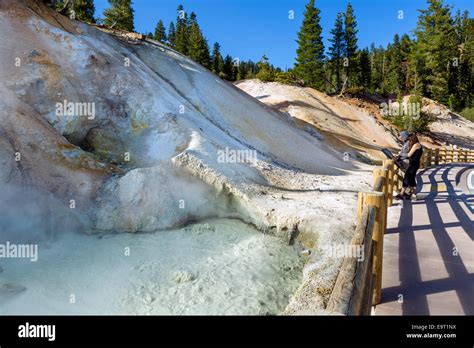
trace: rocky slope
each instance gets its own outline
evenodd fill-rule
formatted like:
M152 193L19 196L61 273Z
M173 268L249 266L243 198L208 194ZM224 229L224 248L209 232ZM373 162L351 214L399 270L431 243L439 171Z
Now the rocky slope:
M373 159L384 159L379 148L386 147L396 150L399 146L396 139L398 131L381 112L383 106L389 103L397 106L396 102L374 96L370 98L338 97L329 96L311 88L284 85L279 83L266 83L253 79L235 82L237 87L268 105L292 116L302 128L312 127L323 134L333 147L344 148L349 152ZM425 145L431 147L437 147L451 144L466 148L474 148L474 123L453 112L446 107L428 98L423 98L420 111L429 116L433 121L429 126L429 133L419 136ZM405 96L404 103L408 102L409 96Z
M342 99L330 96L311 88L284 85L276 82L266 83L254 79L236 82L236 86L257 99L272 107L288 114L295 118L300 127L304 129L310 128L321 134L332 146L349 152L355 156L361 156L373 159L382 159L380 149L384 147L396 149L398 145L395 136L387 126L377 118L366 108L361 108Z
M423 112L429 115L433 118L433 122L429 126L431 143L433 143L432 147L437 147L441 145L454 145L465 148L474 149L474 123L453 112L447 107L428 98L423 98L422 112Z

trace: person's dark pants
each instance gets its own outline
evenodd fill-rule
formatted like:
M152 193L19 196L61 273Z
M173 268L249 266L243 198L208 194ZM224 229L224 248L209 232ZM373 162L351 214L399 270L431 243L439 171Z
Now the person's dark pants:
M416 187L416 174L419 168L419 166L409 166L405 174L403 181L403 188L412 187Z

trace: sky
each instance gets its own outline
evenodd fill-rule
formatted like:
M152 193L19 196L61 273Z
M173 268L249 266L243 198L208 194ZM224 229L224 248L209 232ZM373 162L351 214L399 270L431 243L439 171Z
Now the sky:
M158 20L162 19L167 30L171 20L176 22L178 4L182 4L187 13L194 11L197 15L197 19L211 47L217 41L221 46L222 55L229 54L240 59L258 61L265 54L272 64L283 69L291 68L295 61L297 45L296 38L302 22L304 9L309 0L133 0L135 20L135 31L144 33L153 32ZM351 0L358 24L358 44L359 48L368 47L372 43L385 46L392 41L395 34L410 34L415 27L419 12L416 10L427 8L427 0ZM329 46L329 31L333 28L337 12L345 12L348 0L316 0L315 4L321 11L321 22L326 50ZM444 0L445 4L453 5L454 9L469 10L472 18L474 11L474 0ZM110 6L106 0L94 0L96 11L96 17L102 17L103 10ZM294 13L294 19L290 18L290 13Z

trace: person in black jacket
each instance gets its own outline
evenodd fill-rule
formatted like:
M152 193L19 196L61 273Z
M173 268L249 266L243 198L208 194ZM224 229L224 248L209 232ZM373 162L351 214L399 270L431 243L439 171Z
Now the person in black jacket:
M410 198L416 199L416 176L417 172L420 167L420 161L423 153L423 149L415 133L411 133L408 139L409 145L409 150L408 154L409 164L408 168L405 173L401 192L397 196L397 198L401 199L405 198L409 199Z
M409 147L409 143L408 139L410 134L408 131L401 131L400 134L400 139L402 143L401 149L396 159L397 163L398 161L398 165L404 172L408 167L408 154L410 149Z

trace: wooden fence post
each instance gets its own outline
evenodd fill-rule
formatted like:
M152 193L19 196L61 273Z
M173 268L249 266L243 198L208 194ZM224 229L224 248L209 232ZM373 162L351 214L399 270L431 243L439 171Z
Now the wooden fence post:
M386 228L387 213L388 201L388 194L389 196L387 183L388 181L388 170L387 170L383 168L376 168L378 169L374 169L373 174L374 176L373 181L373 188L375 192L379 192L383 194L384 200L384 204L385 208L383 216L384 228L384 232Z
M385 216L384 214L386 209L384 193L378 192L359 192L359 199L358 206L361 207L372 205L376 208L375 220L373 236L374 246L374 265L373 269L374 281L374 292L372 302L373 305L379 304L381 299L382 272L383 256L383 242L385 231L385 224L384 220ZM359 217L361 216L363 209L360 212Z
M397 169L398 174L397 175L398 182L397 183L397 191L398 193L401 189L403 184L403 177L404 175L402 171L400 170L402 169Z
M453 158L452 162L454 163L455 162L459 162L459 149L456 147L454 147L453 152Z
M436 148L435 151L434 161L435 165L439 165L440 161L440 152L439 148Z
M383 168L377 168L373 170L373 186L376 191L382 191L385 193L386 193L385 189L386 183L386 181L384 181L381 187L377 188L376 187L379 176L380 177L386 178L388 170Z
M387 191L387 206L392 206L393 204L394 180L395 173L394 164L394 160L385 160L383 163L383 168L387 168L387 179L386 183Z
M397 192L398 194L400 185L399 183L400 179L398 167L394 166L393 179L393 185L392 189L396 192ZM392 198L392 205L393 203L393 196Z
M465 148L462 152L462 161L463 163L467 163L469 161L467 160L468 154L468 150L466 149Z
M447 151L445 146L444 145L440 151L441 153L441 163L444 164L446 163L446 153Z

